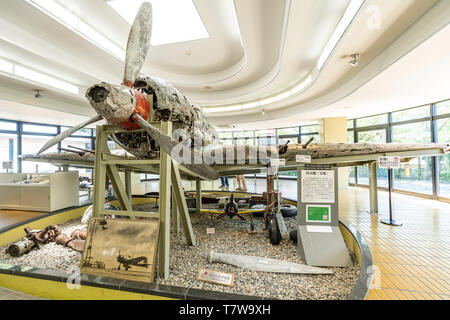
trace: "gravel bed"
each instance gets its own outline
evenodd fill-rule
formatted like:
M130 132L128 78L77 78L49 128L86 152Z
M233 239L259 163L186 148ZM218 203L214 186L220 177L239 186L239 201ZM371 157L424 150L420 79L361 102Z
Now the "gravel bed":
M0 246L0 262L8 264L27 266L49 270L61 271L65 272L69 267L74 266L80 267L81 253L53 242L44 245L42 245L40 249L35 249L28 253L18 257L13 257L5 253L5 251L8 246ZM82 229L87 225L81 224L81 218L68 221L60 226L62 228L62 232L70 236L71 232L76 229Z
M219 263L209 264L207 259L209 251L234 254L258 256L288 261L298 263L305 263L292 242L287 237L277 247L270 244L267 231L263 231L264 223L262 217L255 218L256 234L248 234L249 224L236 218L232 220L228 217L212 221L209 214L193 213L191 219L196 241L196 246L188 246L182 230L178 236L171 234L170 262L170 279L156 279L157 283L176 286L256 296L272 299L306 299L315 300L319 299L338 300L346 299L354 287L360 272L360 267L356 266L348 268L331 268L335 274L324 275L279 274L253 271ZM50 243L21 257L14 258L4 253L7 246L0 247L0 261L4 263L28 266L51 270L57 270L65 272L70 266L79 266L81 253L54 243ZM229 287L196 280L199 267L234 274L235 278L233 287ZM84 227L79 218L60 225L64 233L69 234L75 229L80 229ZM285 218L288 231L295 229L295 218ZM134 210L150 211L151 204L134 205ZM206 234L206 228L215 227L215 234Z

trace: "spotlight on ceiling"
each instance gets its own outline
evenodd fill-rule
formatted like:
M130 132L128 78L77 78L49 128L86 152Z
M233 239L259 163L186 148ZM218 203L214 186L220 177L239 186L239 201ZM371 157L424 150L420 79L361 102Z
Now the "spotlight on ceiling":
M356 54L351 54L350 57L351 57L351 61L349 62L350 66L355 67L357 67L359 63L359 53L354 53Z
M262 115L265 115L265 111L266 110L262 109Z
M43 96L39 93L43 90L41 90L36 89L34 90L36 93L34 97L36 98L40 98Z

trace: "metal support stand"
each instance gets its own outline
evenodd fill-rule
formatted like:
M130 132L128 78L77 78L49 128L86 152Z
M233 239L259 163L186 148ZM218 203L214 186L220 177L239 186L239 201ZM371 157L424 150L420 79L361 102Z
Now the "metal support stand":
M389 219L384 219L380 220L382 224L383 223L388 225L397 226L402 226L402 223L397 222L393 219L392 214L392 169L388 169L388 176L389 196Z
M373 214L378 214L378 197L377 176L377 162L373 162L369 164L369 184L370 206L370 213Z
M174 199L173 203L174 211L179 213L188 245L195 245L195 240L185 198L178 166L165 152L161 151L159 160L140 160L121 157L111 154L107 144L108 136L113 133L124 132L124 130L116 126L106 125L96 127L96 137L93 205L93 217L99 217L112 214L104 208L107 177L111 182L116 196L120 204L120 210L114 211L114 215L133 217L147 217L158 218L160 222L160 229L158 249L158 271L161 278L167 279L169 274L170 228L170 201L171 193L170 186L172 185ZM140 165L159 168L160 177L159 196L160 203L158 212L151 212L133 211L131 199L131 171L139 171ZM152 124L168 135L172 135L172 122L152 122ZM119 171L125 171L125 187L120 178ZM174 219L176 225L177 220L176 214Z

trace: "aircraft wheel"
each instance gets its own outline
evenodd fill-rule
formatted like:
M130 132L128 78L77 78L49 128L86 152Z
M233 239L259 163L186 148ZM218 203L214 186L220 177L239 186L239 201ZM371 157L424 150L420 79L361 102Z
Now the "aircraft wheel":
M269 214L268 219L269 238L272 245L278 245L281 241L282 237L278 226L278 222L276 216L273 214Z
M283 217L293 217L297 215L297 207L292 205L286 204L284 204L280 206L280 211Z

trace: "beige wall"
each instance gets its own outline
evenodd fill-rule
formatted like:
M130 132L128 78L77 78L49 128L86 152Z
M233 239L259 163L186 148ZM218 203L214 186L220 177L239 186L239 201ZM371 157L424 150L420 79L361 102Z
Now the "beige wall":
M347 143L347 117L336 117L334 118L326 118L320 119L318 123L319 127L319 135L320 143ZM348 168L339 168L339 190L348 189L348 175L349 173Z

